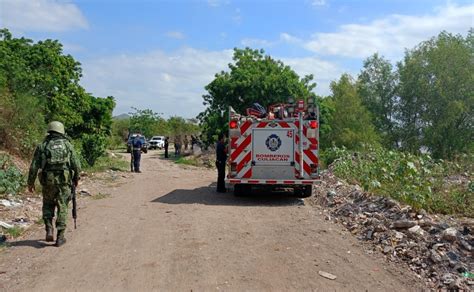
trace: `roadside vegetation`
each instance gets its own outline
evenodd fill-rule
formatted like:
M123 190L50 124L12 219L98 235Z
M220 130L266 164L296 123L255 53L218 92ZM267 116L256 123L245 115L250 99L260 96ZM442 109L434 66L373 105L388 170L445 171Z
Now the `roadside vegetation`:
M424 209L429 212L445 214L457 214L463 216L474 217L474 185L473 181L474 167L474 155L463 154L452 160L434 159L429 154L415 155L398 151L387 150L381 147L376 148L370 147L362 151L353 152L346 149L333 147L325 152L325 158L333 161L330 167L335 175L352 183L359 184L364 190L378 195L390 197L399 201L410 205L416 209Z
M327 96L315 96L313 90L316 86L311 75L300 78L288 65L265 54L264 50L234 49L234 63L229 65L228 71L217 73L215 79L204 88L208 91L202 98L209 107L199 115L204 136L213 141L219 133L226 133L227 111L228 105L242 113L256 101L265 106L276 103L285 103L290 95L304 100L313 95L319 102L320 116L320 134L321 166L326 167L334 162L332 168L337 176L362 185L366 190L378 195L389 196L418 208L433 212L474 216L472 170L474 150L474 63L474 29L470 28L465 37L444 32L405 51L403 59L395 63L375 53L364 61L363 67L357 76L345 74L330 83L331 94Z

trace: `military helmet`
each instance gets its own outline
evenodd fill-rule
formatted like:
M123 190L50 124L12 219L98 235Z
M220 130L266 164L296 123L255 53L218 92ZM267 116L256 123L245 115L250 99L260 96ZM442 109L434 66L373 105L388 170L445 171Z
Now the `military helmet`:
M61 122L57 121L53 121L48 124L47 132L56 132L64 135L65 133L64 126Z

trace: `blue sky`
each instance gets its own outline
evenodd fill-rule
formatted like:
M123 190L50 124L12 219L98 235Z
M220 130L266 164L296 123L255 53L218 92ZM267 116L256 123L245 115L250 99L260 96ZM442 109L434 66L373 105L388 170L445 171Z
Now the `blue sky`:
M263 48L267 53L291 66L301 76L312 73L318 85L315 92L321 95L330 94L329 83L345 71L356 76L360 70L364 59L377 51L395 63L403 57L404 48L410 48L444 30L465 35L474 24L474 5L472 1L403 0L379 1L339 1L333 0L267 1L204 0L200 1L102 0L0 0L0 27L7 27L17 36L23 36L37 40L48 38L59 39L64 45L65 51L82 63L84 76L81 83L89 92L99 96L113 95L117 101L116 114L129 112L132 107L149 108L167 117L171 115L193 117L203 110L202 97L204 86L212 80L215 73L225 69L231 60L233 47Z

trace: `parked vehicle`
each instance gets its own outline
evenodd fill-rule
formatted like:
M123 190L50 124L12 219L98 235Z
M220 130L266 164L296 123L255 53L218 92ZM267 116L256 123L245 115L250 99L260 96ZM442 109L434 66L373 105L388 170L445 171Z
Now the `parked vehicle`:
M228 163L229 169L226 183L234 185L234 194L239 196L243 193L250 192L252 187L278 187L293 188L296 196L301 197L311 197L313 184L319 183L319 112L314 100L310 98L306 107L302 100L295 104L293 100L288 103L271 106L268 114L249 109L246 116L238 114L230 107L229 128L229 158Z
M133 139L139 134L131 134L128 139L127 142L127 153L131 153L132 151L132 145ZM140 140L142 140L142 149L141 147L142 152L147 153L149 145L144 136L140 136Z
M165 138L164 136L153 136L149 141L149 149L162 149L164 148Z

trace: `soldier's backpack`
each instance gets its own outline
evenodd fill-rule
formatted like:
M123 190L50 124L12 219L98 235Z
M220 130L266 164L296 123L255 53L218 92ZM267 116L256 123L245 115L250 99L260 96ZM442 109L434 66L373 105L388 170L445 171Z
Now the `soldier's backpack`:
M63 170L67 169L70 159L70 153L68 147L66 143L67 139L52 139L45 142L43 150L45 167L43 167L47 170Z

